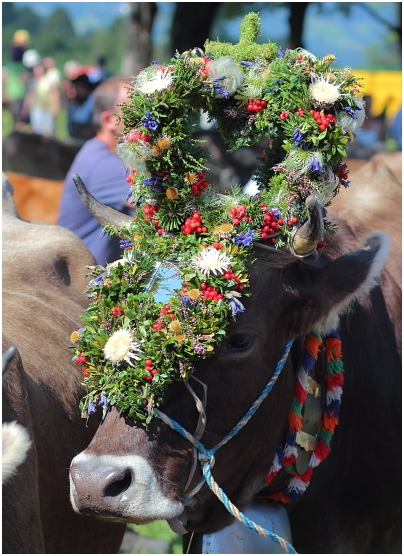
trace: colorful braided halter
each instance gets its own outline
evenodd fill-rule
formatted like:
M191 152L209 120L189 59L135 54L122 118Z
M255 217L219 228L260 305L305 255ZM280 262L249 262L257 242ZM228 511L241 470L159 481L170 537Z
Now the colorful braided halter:
M282 470L286 471L289 475L288 480L277 490L268 494L264 494L259 497L271 499L286 504L297 500L309 485L313 470L330 453L330 443L339 419L343 381L344 381L341 342L338 332L334 330L324 340L326 359L324 382L326 390L324 406L319 429L316 435L316 443L307 470L302 474L297 473L294 465L298 456L296 445L297 434L302 431L302 411L308 392L307 387L308 375L313 368L318 356L322 342L321 334L315 333L308 335L301 367L296 378L294 395L288 419L288 425L283 443L278 447L273 464L260 489L268 488Z

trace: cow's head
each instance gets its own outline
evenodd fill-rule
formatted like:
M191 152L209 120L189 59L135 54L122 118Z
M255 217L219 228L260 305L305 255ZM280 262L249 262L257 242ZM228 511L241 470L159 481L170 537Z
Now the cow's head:
M272 463L275 451L284 432L292 398L297 364L302 353L304 336L314 329L328 331L337 324L339 314L347 309L352 301L368 292L380 271L387 255L388 239L379 233L369 237L361 249L333 260L319 259L310 262L295 258L285 253L256 248L257 259L250 271L252 296L242 301L247 309L228 328L226 338L210 358L196 362L194 378L188 382L199 398L203 398L202 382L207 386L206 425L201 441L207 449L217 445L246 413L270 379L288 341L294 339L292 350L274 387L257 412L237 434L216 452L212 473L215 480L235 505L242 510L249 503ZM145 523L160 519L171 519L187 512L187 530L211 532L222 528L233 518L206 485L185 505L186 494L196 485L201 475L199 465L193 470L193 446L177 432L155 417L147 427L113 409L107 415L88 448L73 460L71 468L71 500L76 512L135 523ZM197 429L199 415L195 401L183 382L170 385L160 409L192 434Z

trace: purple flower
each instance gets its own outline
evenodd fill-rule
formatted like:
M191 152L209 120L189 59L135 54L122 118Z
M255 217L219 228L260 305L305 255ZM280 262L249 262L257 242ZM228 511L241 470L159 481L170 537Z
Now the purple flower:
M89 402L88 405L88 414L96 413L94 412L96 411L93 403L91 402Z
M340 180L340 183L346 188L348 188L350 183L350 181L346 180Z
M280 47L279 47L277 52L280 57L286 56L285 55L285 50Z
M102 393L99 401L98 404L100 406L104 406L108 404L108 401L105 395L103 394Z
M310 160L309 171L312 172L323 172L323 169L321 165L319 160L315 157L314 157Z
M279 209L273 209L273 213L275 217L279 217L281 213Z
M249 230L244 234L241 233L236 236L235 240L236 244L241 245L247 246L250 245L253 240L253 231Z
M239 64L246 67L254 65L250 62L246 61L240 61Z
M157 122L155 117L150 115L150 111L147 111L144 118L141 120L144 126L145 127L150 130L154 131L158 128L159 124L159 122Z

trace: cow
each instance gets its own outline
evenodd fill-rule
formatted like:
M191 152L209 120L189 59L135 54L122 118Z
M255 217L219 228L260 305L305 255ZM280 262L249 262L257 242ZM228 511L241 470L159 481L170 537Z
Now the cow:
M68 496L69 480L68 471L71 459L88 445L97 427L96 421L87 424L76 410L82 394L82 374L79 367L71 362L71 354L65 348L71 332L79 323L79 317L87 302L83 293L85 286L85 265L94 264L93 258L79 238L67 230L56 226L29 223L19 219L12 198L12 187L3 174L3 255L2 264L3 302L3 353L15 345L15 354L3 384L3 423L15 422L26 431L31 443L24 460L3 486L3 553L109 553L118 551L126 526L119 523L104 523L94 518L86 519L72 511Z
M313 472L309 486L299 499L287 506L294 549L301 553L401 553L401 213L401 186L380 158L367 164L352 179L351 196L330 217L338 226L338 234L326 236L327 245L318 258L307 260L257 244L255 250L256 261L250 270L251 296L242 301L247 309L228 328L226 338L209 358L195 362L193 376L207 386L206 427L200 441L206 449L217 446L252 407L280 362L286 344L293 339L291 350L272 390L249 421L226 443L216 451L212 476L234 505L242 512L252 502L274 460L275 453L284 435L294 393L295 375L302 357L305 336L315 329L325 332L337 327L342 343L345 379L339 424L332 439L330 454ZM113 406L103 420L87 449L73 458L70 470L71 501L76 513L139 524L161 519L182 521L186 530L197 535L213 533L226 527L234 518L206 483L191 498L187 495L199 482L202 473L199 466L193 467L193 445L166 421L156 417L147 425L118 412ZM159 411L191 434L196 430L199 415L194 401L182 382L169 385ZM202 400L203 392L199 382L189 381L197 396ZM271 494L270 484L257 494L263 499ZM83 201L97 212L96 203ZM108 217L104 210L99 221Z
M2 168L4 172L10 172L28 175L34 177L43 178L53 180L64 180L67 173L76 155L83 144L82 140L74 139L70 138L65 140L50 137L46 137L35 133L30 133L15 131L4 138L2 148L3 159L2 160Z

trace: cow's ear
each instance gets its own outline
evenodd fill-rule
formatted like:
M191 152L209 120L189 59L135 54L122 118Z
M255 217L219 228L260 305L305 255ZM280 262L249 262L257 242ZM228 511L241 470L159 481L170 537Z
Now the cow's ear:
M387 258L390 242L389 237L381 233L374 233L367 237L362 247L331 262L320 270L316 278L316 290L321 298L320 304L322 312L321 316L314 324L313 328L325 333L338 325L339 316L347 310L353 301L368 293L375 285Z

